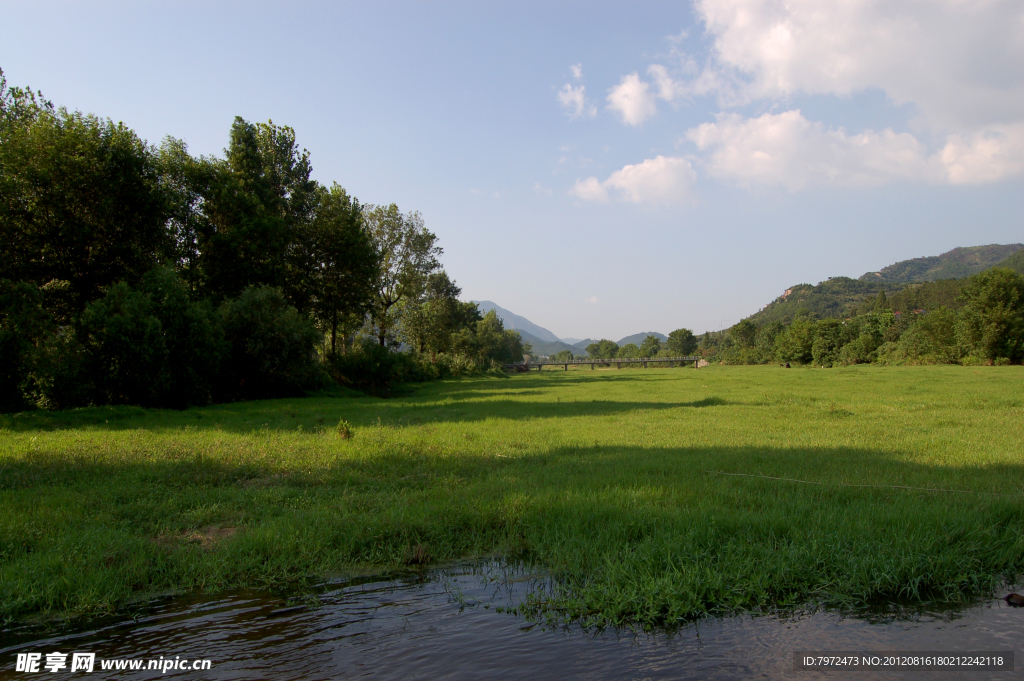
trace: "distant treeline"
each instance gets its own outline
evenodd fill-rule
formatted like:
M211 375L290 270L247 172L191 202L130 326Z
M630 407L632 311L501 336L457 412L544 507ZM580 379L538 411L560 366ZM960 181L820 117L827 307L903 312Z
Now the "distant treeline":
M474 304L458 301L460 290L439 265L440 247L418 213L403 213L395 206L362 205L339 185L324 186L311 179L310 153L298 147L292 128L235 118L224 158L191 156L183 142L168 137L158 146L149 145L123 124L57 107L29 89L9 88L0 70L0 410L120 403L178 407L218 401L292 395L338 383L385 393L393 383L489 369L495 362L518 361L529 348L492 313L483 317Z
M691 356L698 347L698 339L690 329L681 328L671 332L664 343L656 335L648 335L639 346L634 343L629 343L619 346L616 342L605 339L590 344L584 349L589 359L626 359ZM570 361L576 357L570 350L563 350L550 357L555 361Z
M1011 267L994 267L964 279L912 284L888 297L884 290L846 305L847 317L836 316L832 307L816 302L836 299L834 288L843 287L851 294L863 283L848 279L831 280L816 287L793 287L788 296L803 304L790 319L758 314L722 332L703 334L697 351L708 358L730 364L758 364L784 362L828 367L864 363L901 364L1009 364L1024 361L1024 276L1015 271L1016 260L1024 260L1024 250L1004 262Z

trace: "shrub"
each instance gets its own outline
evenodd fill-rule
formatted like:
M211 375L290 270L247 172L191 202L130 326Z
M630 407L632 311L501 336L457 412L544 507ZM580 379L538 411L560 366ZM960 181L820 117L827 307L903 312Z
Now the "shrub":
M960 342L969 353L992 362L1002 358L1015 362L1024 359L1024 277L1009 269L996 267L972 276L961 290L959 301L965 303L957 331Z
M230 344L230 351L223 369L220 393L223 399L256 399L303 395L305 391L323 386L327 378L315 351L320 337L312 322L287 303L280 289L267 286L252 286L245 289L238 298L224 302L219 311L226 337Z
M439 378L438 374L431 375L425 372L418 361L409 353L397 352L380 345L371 338L362 338L356 342L348 353L336 355L331 361L331 372L332 378L342 384L362 391L384 396L390 395L395 387L404 382L422 381L428 378Z
M812 348L815 337L815 326L812 321L805 319L797 319L782 333L776 338L776 349L779 360L784 362L807 363L813 359Z
M219 366L226 349L222 329L208 304L191 302L186 288L171 269L157 268L145 274L136 291L123 282L110 287L105 296L87 306L81 318L79 336L85 355L78 365L77 383L88 386L92 402L181 408L209 402ZM83 396L63 393L75 380L72 373L49 387L51 401L59 403L79 403ZM65 346L54 354L59 358L74 356L74 348ZM65 361L59 364L73 371L74 365Z
M53 330L52 320L42 307L43 296L38 287L25 283L16 283L6 280L0 280L0 411L17 411L30 405L26 395L31 373L38 359L40 341Z

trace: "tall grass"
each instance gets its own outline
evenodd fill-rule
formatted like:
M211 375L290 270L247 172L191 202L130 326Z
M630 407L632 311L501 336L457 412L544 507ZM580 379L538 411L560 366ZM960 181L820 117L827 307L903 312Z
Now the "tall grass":
M158 592L276 584L474 556L499 555L544 566L556 577L554 591L536 597L529 607L597 623L668 625L712 613L807 604L856 605L888 600L970 599L1017 575L1024 564L1024 396L1021 367L862 367L828 370L761 367L561 372L431 383L392 399L349 396L239 403L182 411L100 408L0 416L0 615L10 620L37 614L97 612ZM742 473L790 480L722 475Z

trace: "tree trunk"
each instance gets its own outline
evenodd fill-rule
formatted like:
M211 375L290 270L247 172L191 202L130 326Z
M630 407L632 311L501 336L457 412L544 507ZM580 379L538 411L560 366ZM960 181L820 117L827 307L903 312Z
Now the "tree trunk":
M332 360L336 355L336 343L337 321L337 315L335 312L332 316L331 339L331 354Z

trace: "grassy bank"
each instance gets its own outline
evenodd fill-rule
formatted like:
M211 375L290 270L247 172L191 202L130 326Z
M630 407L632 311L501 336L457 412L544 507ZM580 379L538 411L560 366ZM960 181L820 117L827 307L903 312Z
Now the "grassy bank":
M145 594L171 590L270 585L289 580L494 554L524 559L551 569L562 586L545 605L556 612L603 621L668 624L710 612L802 603L857 604L885 599L970 598L1024 568L1024 368L869 367L824 370L761 367L561 372L426 384L403 398L329 397L231 404L181 411L106 408L0 416L0 615L9 620L37 613L101 611ZM352 424L352 438L341 438L334 427L342 417ZM824 483L814 484L721 474L740 473ZM979 492L975 494L898 489L892 486Z

